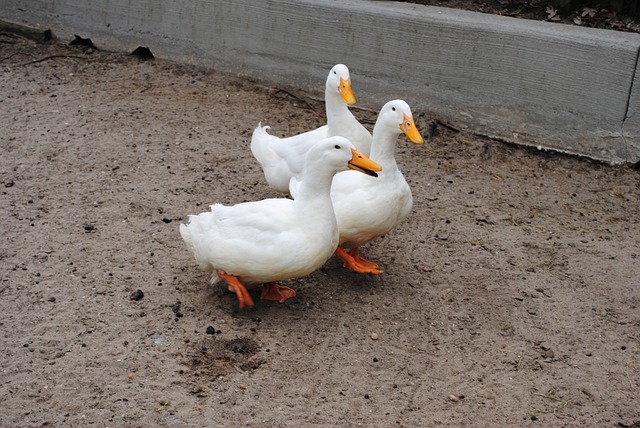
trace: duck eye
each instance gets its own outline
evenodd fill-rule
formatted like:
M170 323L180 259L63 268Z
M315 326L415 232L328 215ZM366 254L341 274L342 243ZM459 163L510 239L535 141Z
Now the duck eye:
M334 147L336 149L341 149L341 146L336 144Z
M396 111L396 108L394 107L392 107L392 111Z

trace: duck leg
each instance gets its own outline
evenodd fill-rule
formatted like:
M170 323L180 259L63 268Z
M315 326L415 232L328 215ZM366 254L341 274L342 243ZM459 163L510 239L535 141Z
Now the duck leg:
M246 306L250 308L254 306L254 304L246 288L239 280L236 276L222 273L221 271L217 270L218 276L226 282L230 290L236 293L238 300L240 309Z
M261 300L273 301L277 301L280 303L284 303L288 299L296 297L296 291L286 286L283 286L275 282L264 283L261 295Z
M339 246L336 250L335 254L343 260L343 267L346 267L353 271L359 273L380 274L384 271L378 269L378 265L359 256L357 248L353 249L348 252Z

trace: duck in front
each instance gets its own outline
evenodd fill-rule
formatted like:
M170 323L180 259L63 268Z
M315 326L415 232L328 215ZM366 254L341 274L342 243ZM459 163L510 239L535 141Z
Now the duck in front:
M357 173L375 178L381 167L357 151L352 143L344 137L329 137L316 143L308 151L298 185L298 191L294 199L274 198L228 206L217 204L210 206L212 211L190 216L188 223L179 225L181 236L194 255L197 262L202 269L212 272L212 284L223 278L230 290L236 293L240 308L254 306L253 301L245 285L263 284L261 299L282 302L297 295L295 291L276 282L306 276L323 265L336 250L339 240L338 226L331 201L330 190L333 177L337 172L350 169Z

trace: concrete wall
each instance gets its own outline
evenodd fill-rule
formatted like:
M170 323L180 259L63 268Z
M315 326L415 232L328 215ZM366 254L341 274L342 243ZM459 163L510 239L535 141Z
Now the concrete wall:
M139 46L148 46L156 56L222 69L288 86L322 91L327 70L337 62L348 64L359 104L376 109L391 98L403 98L416 110L430 110L464 126L517 143L545 147L617 163L634 163L640 161L640 73L638 69L640 35L518 19L403 3L355 0L194 0L178 2L166 0L3 0L0 4L0 18L48 27L56 37L71 41L73 33L89 38L102 49L130 51Z

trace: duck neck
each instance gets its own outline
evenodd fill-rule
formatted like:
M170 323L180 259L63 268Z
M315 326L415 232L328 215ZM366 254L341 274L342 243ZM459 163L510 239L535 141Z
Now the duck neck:
M397 166L395 158L396 147L396 143L399 133L398 133L391 129L382 129L378 126L376 126L373 132L370 158L382 166L384 172L397 169Z
M332 207L330 192L334 172L325 169L312 167L306 170L298 185L297 197L294 199L303 203L300 205L311 207L315 210L319 207L327 206Z
M347 105L342 99L340 95L333 89L327 88L325 92L325 107L327 118L327 123L330 127L340 123L349 118L351 115Z
M312 168L305 171L298 187L298 199L304 198L310 200L322 199L325 198L331 200L331 183L335 172L320 168Z

